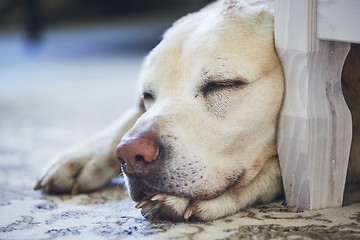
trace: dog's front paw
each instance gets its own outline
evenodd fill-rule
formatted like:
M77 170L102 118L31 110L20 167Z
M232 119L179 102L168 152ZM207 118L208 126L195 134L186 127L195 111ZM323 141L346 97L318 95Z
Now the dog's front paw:
M86 151L74 151L55 157L45 167L39 177L39 179L34 189L36 190L43 189L45 193L56 194L75 193L92 191L100 188L107 184L111 178L120 173L120 163L109 156L109 154L93 153L95 152L84 150Z

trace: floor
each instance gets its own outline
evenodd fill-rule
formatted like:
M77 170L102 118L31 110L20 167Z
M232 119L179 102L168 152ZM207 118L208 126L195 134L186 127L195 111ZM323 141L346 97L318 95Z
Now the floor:
M40 45L25 42L21 33L16 31L4 33L0 33L0 239L120 239L124 238L159 239L301 239L360 239L360 203L341 208L313 211L304 211L288 206L282 201L245 210L235 215L209 223L190 223L150 222L144 219L128 197L125 188L115 182L106 189L88 194L57 196L50 196L32 190L41 167L54 155L86 139L109 124L129 106L134 103L133 94L142 59L145 55L158 40L162 27L160 23L150 22L145 25L119 22L103 25L56 28L46 32Z

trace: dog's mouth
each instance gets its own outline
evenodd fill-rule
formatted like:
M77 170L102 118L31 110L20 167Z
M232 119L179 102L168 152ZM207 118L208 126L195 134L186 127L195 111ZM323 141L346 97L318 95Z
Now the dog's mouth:
M153 186L145 181L141 181L143 185L143 187L141 193L139 193L139 197L138 197L133 200L137 202L142 201L149 200L153 198L155 196L161 193L163 194L166 192ZM167 194L169 194L169 193L165 193Z
M131 185L130 186L130 193L131 197L134 201L138 203L146 201L149 201L159 194L165 194L174 196L178 195L173 192L170 192L153 185L144 179L138 178L137 177L136 181L132 181Z
M238 176L227 179L227 184L216 189L215 188L210 191L207 191L195 186L189 188L192 189L196 189L196 191L184 191L175 187L176 188L165 188L161 186L154 184L146 179L142 178L129 178L129 185L131 198L138 203L151 200L155 201L159 200L158 197L160 195L167 195L176 197L189 199L191 201L204 201L213 199L221 195L230 189L236 187L241 180L244 174L240 173Z

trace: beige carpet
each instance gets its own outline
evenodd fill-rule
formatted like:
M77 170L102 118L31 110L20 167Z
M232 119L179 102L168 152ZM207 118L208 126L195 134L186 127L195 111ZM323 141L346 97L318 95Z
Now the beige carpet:
M0 75L0 239L120 239L124 238L155 239L360 239L360 203L341 208L313 211L302 211L279 202L244 210L235 215L209 223L191 223L150 222L144 219L128 197L124 188L116 183L101 191L73 196L47 196L32 190L39 170L51 156L87 138L111 122L129 105L133 102L132 93L135 87L135 81L144 51L133 52L118 50L119 55L109 51L105 54L90 52L95 46L88 45L84 56L82 50L86 41L77 42L71 51L58 53L58 46L50 38L38 53L30 53L33 55L12 54L23 47L22 42L15 36L0 39ZM113 43L107 39L113 39L112 30L103 33L96 46L106 45L106 50ZM62 45L66 44L67 34L63 35ZM58 54L52 55L54 48Z

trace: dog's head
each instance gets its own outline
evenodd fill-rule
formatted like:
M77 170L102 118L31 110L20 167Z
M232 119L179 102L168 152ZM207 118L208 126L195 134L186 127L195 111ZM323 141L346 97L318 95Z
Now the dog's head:
M159 193L163 193L195 200L203 200L215 198L231 188L244 186L254 178L262 168L267 159L276 154L275 135L277 116L281 105L283 92L283 78L281 65L274 48L272 4L267 1L234 1L224 2L220 1L210 5L198 12L187 16L179 20L165 33L162 41L145 59L140 77L142 102L145 111L132 128L122 139L117 150L117 156L121 160L131 197L137 202Z

